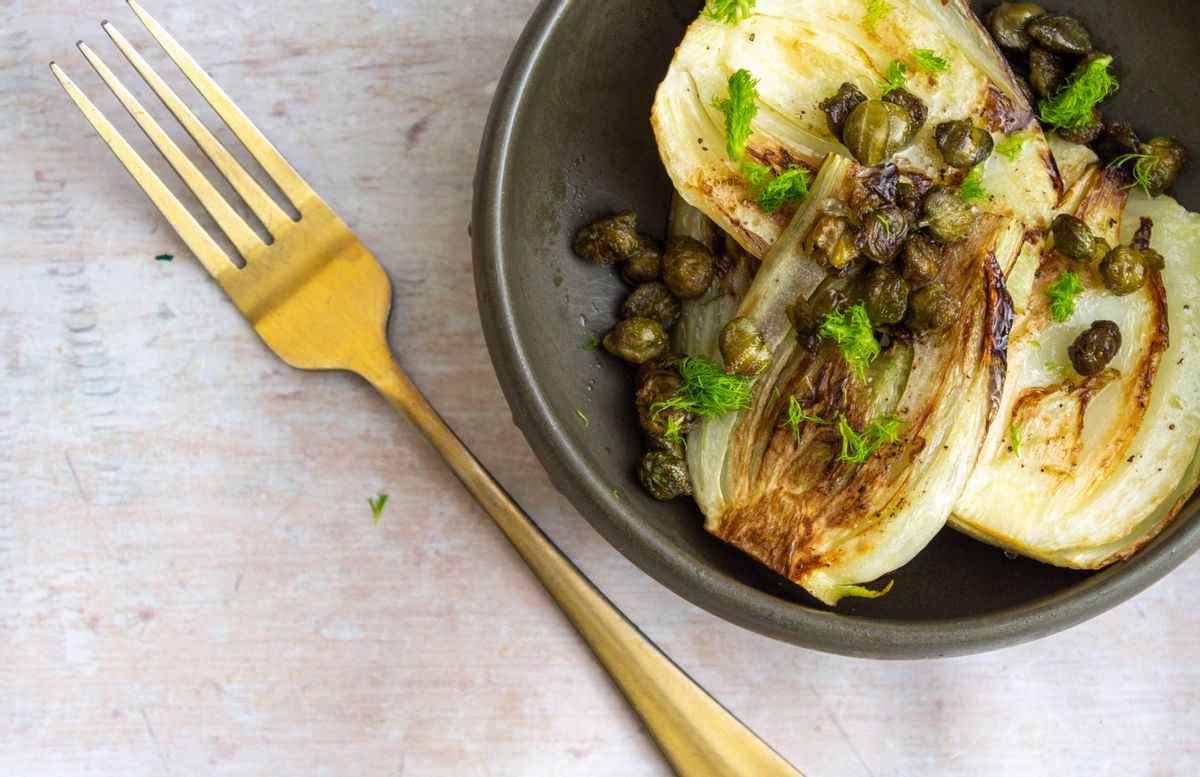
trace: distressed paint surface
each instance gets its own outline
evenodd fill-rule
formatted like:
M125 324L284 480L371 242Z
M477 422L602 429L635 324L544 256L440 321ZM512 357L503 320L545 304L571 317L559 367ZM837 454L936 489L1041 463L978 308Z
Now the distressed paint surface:
M57 58L95 98L104 94L70 44L81 36L116 63L97 23L107 15L138 44L147 39L121 3L7 1L0 10L0 207L0 576L0 775L109 775L666 775L666 770L626 706L549 600L432 452L366 385L346 376L294 372L266 351L70 105L44 65ZM1065 634L1002 652L941 662L875 663L803 651L741 631L683 602L622 560L555 493L510 418L485 351L474 304L467 225L473 162L495 79L534 1L156 3L152 8L384 261L398 293L391 334L415 379L505 485L593 580L684 668L809 775L1187 774L1200 764L1199 558L1135 600ZM377 526L366 500L384 490L392 496ZM97 101L115 117L114 99Z

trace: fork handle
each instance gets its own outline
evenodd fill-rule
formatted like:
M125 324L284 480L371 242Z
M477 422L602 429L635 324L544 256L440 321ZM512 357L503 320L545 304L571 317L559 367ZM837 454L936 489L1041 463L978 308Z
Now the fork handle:
M423 433L531 568L619 687L680 777L751 777L796 777L801 774L715 700L649 640L580 572L510 497L441 418L390 355L376 369L359 372Z

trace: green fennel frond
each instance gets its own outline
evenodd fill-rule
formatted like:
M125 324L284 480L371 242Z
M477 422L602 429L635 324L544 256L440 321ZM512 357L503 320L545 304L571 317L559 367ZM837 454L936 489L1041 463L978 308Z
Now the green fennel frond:
M807 168L794 164L777 176L770 167L747 161L741 167L742 174L759 206L767 212L773 214L788 204L801 202L808 197L811 184L811 175Z
M938 56L932 50L926 49L918 49L913 51L913 58L921 69L928 73L933 74L947 72L951 69L951 64L948 59Z
M879 84L882 90L882 95L886 96L892 92L903 90L907 87L908 70L907 66L898 60L893 60L889 65L884 75L884 81Z
M996 144L995 149L996 153L1006 158L1011 162L1015 162L1021 154L1025 144L1031 139L1029 135L1022 131L1017 131L1002 140Z
M588 351L596 350L601 344L601 340L594 334L589 336L588 342L576 346L581 350Z
M686 448L686 440L682 434L682 428L683 420L677 415L672 415L666 418L666 424L663 436L669 440L680 443Z
M1153 177L1158 173L1159 161L1153 154L1132 153L1117 157L1109 164L1110 168L1127 166L1131 161L1133 164L1132 169L1128 170L1133 182L1124 188L1131 188L1136 187L1148 194L1153 184Z
M586 415L578 408L575 408L575 412L580 419L585 429L590 426L590 422Z
M861 380L865 380L865 367L880 355L880 347L873 334L873 329L864 305L859 303L842 312L835 311L828 314L817 331L820 336L834 341L840 348L847 363Z
M714 96L712 106L724 114L728 156L735 161L739 161L743 158L751 130L751 123L758 110L757 100L758 92L756 87L758 80L754 79L748 70L739 69L728 79L728 96L723 99Z
M389 498L388 494L382 493L376 497L367 499L373 514L375 523L378 524L381 519L383 511Z
M833 422L827 419L812 415L808 415L803 409L799 401L795 396L790 396L789 400L787 425L791 428L797 444L799 444L801 435L800 428L804 423L812 423L820 425L831 425Z
M975 201L983 201L987 199L988 195L982 183L983 175L983 169L982 165L975 165L964 179L961 185L961 197L964 202L969 204Z
M1055 281L1047 286L1045 292L1050 301L1049 307L1053 320L1058 323L1065 322L1075 311L1075 298L1083 292L1083 287L1075 273L1071 271L1063 271Z
M1078 130L1093 120L1093 112L1097 105L1119 89L1119 82L1108 70L1114 59L1110 56L1104 56L1093 61L1084 69L1072 75L1064 86L1053 96L1040 100L1038 104L1038 116L1043 123L1055 129Z
M722 21L728 24L736 24L751 14L756 4L756 0L707 0L703 13L705 17L717 21Z
M885 445L892 444L898 441L898 428L904 422L893 416L884 416L875 420L861 433L855 432L849 423L845 415L841 414L838 420L838 430L842 438L842 449L837 461L855 464L861 464Z
M680 362L679 369L683 384L678 393L669 399L651 405L651 412L655 414L674 409L680 409L710 419L750 406L752 397L749 379L744 376L727 374L721 367L704 357L687 357Z
M1010 426L1008 431L1010 447L1015 457L1020 458L1021 432L1020 426L1014 421Z
M863 21L864 26L871 35L877 36L876 24L896 8L885 0L864 0L865 10L866 12Z

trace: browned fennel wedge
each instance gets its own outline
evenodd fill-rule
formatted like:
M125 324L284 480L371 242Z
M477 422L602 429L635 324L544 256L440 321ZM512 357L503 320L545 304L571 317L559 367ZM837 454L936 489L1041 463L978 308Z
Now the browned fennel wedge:
M836 348L828 343L810 352L800 345L785 310L794 300L831 284L854 284L855 278L827 279L803 251L803 240L828 200L847 197L861 168L843 157L831 156L822 166L809 199L770 250L733 314L753 321L774 353L769 368L753 380L753 406L700 424L688 437L688 458L697 502L706 516L706 529L797 583L825 603L834 604L843 596L867 594L860 586L902 566L915 556L944 524L969 475L1003 380L1003 350L1012 313L1000 268L1012 264L1024 241L1024 228L1010 217L983 213L968 238L944 249L945 279L952 294L963 302L962 316L949 330L928 336L897 335L859 379ZM881 417L898 417L894 441L859 463L841 462L842 436L836 423L805 422L794 427L785 423L793 397L811 417L842 421L858 433ZM693 353L713 354L712 343L696 340Z
M902 173L930 183L957 183L965 172L945 166L933 138L938 123L968 118L991 131L995 139L1022 130L1029 138L1013 162L994 153L984 164L984 186L990 195L987 210L1013 216L1031 230L1043 229L1060 196L1058 176L1044 135L1003 58L961 0L889 0L893 9L868 32L863 0L759 0L752 14L734 26L702 16L691 25L658 91L651 117L662 160L680 195L756 256L762 256L789 223L794 205L769 214L757 204L741 173L742 162L762 163L780 171L796 164L814 171L828 152L851 156L830 129L819 105L845 82L855 83L867 97L880 98L885 73L895 60L908 67L907 89L927 103L929 117L910 145L894 157ZM726 147L724 116L712 103L727 96L729 77L742 68L758 80L759 99L744 160L730 160ZM932 74L920 70L913 55L916 50L929 50L948 61L949 71Z
M984 446L976 469L950 523L966 533L1018 553L1061 566L1094 569L1131 555L1169 524L1197 484L1200 467L1196 454L1200 438L1200 347L1195 306L1200 298L1200 219L1167 197L1129 196L1118 178L1093 166L1085 171L1066 198L1065 206L1113 244L1129 242L1145 216L1154 222L1152 246L1166 257L1165 270L1153 273L1144 288L1125 297L1107 293L1094 266L1067 265L1051 252L1036 259L1037 273L1013 272L1033 279L1024 295L1012 284L1022 312L1014 324L1009 353L1009 376L996 421ZM1121 328L1123 345L1107 371L1084 380L1072 371L1066 347L1095 320L1112 320ZM1045 289L1065 268L1076 271L1084 287L1072 316L1062 324L1052 321Z

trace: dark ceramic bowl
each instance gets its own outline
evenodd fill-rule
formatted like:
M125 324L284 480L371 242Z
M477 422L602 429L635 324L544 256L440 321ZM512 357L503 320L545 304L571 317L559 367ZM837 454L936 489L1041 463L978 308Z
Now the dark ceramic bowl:
M545 0L534 14L501 79L483 141L475 186L473 225L476 284L484 332L497 373L516 420L555 483L596 530L646 572L680 595L724 619L783 641L847 655L904 658L965 654L1017 643L1065 629L1122 602L1156 581L1200 547L1196 502L1189 504L1180 519L1135 558L1097 573L1070 571L1006 555L947 529L911 563L897 572L895 590L879 600L846 600L835 610L822 606L799 588L704 532L700 513L689 500L660 504L645 494L632 476L642 448L631 403L631 373L602 352L577 347L610 327L626 289L615 273L576 259L570 248L572 233L591 219L618 209L635 209L644 228L662 233L672 189L659 161L648 119L653 94L686 27L703 5L695 0ZM1200 150L1200 108L1191 98L1200 49L1191 0L1054 0L1054 9L1078 13L1089 22L1101 46L1115 55L1123 88L1106 106L1107 115L1132 120L1141 132L1173 135ZM1200 206L1200 172L1194 171L1175 191L1187 206ZM578 407L591 421L586 428L575 412Z

